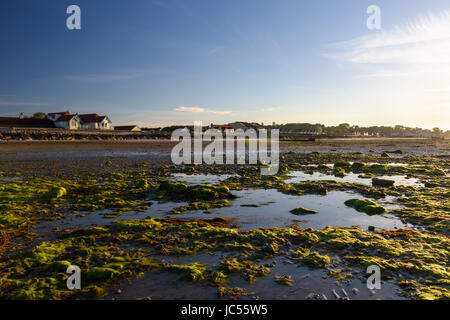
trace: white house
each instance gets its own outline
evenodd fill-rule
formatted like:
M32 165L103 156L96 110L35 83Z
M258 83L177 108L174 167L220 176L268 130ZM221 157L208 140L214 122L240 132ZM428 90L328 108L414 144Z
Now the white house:
M111 121L110 120L107 116L100 116L97 114L83 114L78 116L80 117L82 123L81 126L83 129L92 130L113 130L114 128Z
M64 112L59 112L51 113L47 114L47 119L52 121L57 128L61 128L71 130L83 129L90 130L113 130L114 128L110 119L106 116L100 116L97 114L84 114L80 115L76 114L72 114L68 111Z
M72 115L67 113L60 114L56 119L57 120L52 120L52 119L56 118L54 116L51 118L49 117L47 118L53 121L56 127L71 130L76 130L80 128L81 126L81 120L77 114Z

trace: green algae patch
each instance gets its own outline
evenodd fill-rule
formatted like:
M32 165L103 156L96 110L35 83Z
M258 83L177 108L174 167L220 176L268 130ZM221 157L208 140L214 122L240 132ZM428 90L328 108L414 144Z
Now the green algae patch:
M351 171L355 173L359 173L363 171L366 166L365 163L361 162L354 162L351 166Z
M44 199L55 199L60 198L66 195L67 194L67 190L64 188L62 187L58 187L60 188L54 188L49 191L45 194L43 195Z
M258 166L197 166L184 169L219 174L238 174L217 185L182 186L178 184L166 188L164 184L172 172L180 172L181 166L166 166L155 170L115 173L100 177L94 175L47 178L22 178L16 181L0 181L0 242L15 242L15 232L25 231L41 218L59 219L64 216L106 209L114 210L110 217L128 210L140 211L148 204L148 197L154 194L162 199L186 201L188 206L178 211L203 210L224 204L233 197L230 191L245 188L272 188L284 193L300 196L306 194L325 194L329 190L351 190L364 196L376 198L388 195L397 197L402 206L392 212L404 221L420 225L423 232L407 230L368 232L355 228L327 228L323 230L284 228L241 230L226 227L228 223L214 219L181 220L169 219L149 219L114 222L107 226L89 228L66 234L57 239L45 242L28 250L19 250L15 255L4 255L0 261L0 297L7 299L71 299L105 295L119 280L140 276L144 272L162 271L179 273L184 281L193 281L190 276L184 277L181 268L164 269L168 265L150 257L163 255L175 257L192 256L199 253L222 254L221 261L237 260L228 264L205 264L202 282L217 286L224 297L237 297L247 293L224 287L232 275L239 275L251 283L269 274L271 269L257 263L266 257L285 257L306 265L306 261L313 267L326 268L327 262L317 256L333 258L333 267L345 269L351 264L355 273L365 274L364 265L377 264L382 270L382 277L396 280L410 299L449 299L449 252L450 218L448 201L450 180L447 176L449 161L445 159L409 157L395 158L406 165L398 166L389 165L394 159L356 154L300 154L290 153L281 161L288 170L322 170L330 175L333 169L323 164L341 162L354 163L349 167L343 164L342 169L360 173L371 178L381 175L404 174L421 180L427 188L396 186L377 188L349 183L338 183L329 181L288 184L284 182L286 176L260 176ZM78 292L67 290L65 282L68 276L64 271L68 263L79 265L83 274L95 268L105 271L98 281L90 282L83 276L82 290ZM45 194L63 187L67 194L46 199ZM341 276L336 273L335 278L341 281Z
M190 202L188 205L175 208L170 211L169 214L181 214L196 210L204 210L206 214L209 209L227 207L231 206L231 204L228 200L224 199L226 200L206 201L198 201Z
M307 209L302 207L298 207L298 208L293 209L289 212L295 215L305 215L314 214L318 214L318 211L310 209Z
M324 268L330 265L331 263L331 259L330 257L326 255L322 255L317 252L312 252L305 256L301 261L304 264L310 267L315 268Z
M225 286L221 286L218 288L217 295L219 298L223 298L238 299L243 296L249 296L254 294L250 292L248 292L242 288L237 287L231 288L229 288Z
M44 271L55 272L66 272L67 268L72 265L69 261L56 261L42 267L43 272Z
M353 275L352 273L346 273L344 274L341 269L337 269L333 270L334 269L329 269L329 273L330 277L336 278L339 281L346 281L355 277Z
M432 172L433 175L438 176L446 176L446 175L445 171L441 170L443 169L435 168Z
M183 220L146 218L142 220L114 222L107 226L89 228L66 234L63 239L46 242L29 251L21 252L8 261L0 262L0 270L4 276L0 282L0 295L8 299L21 298L34 299L60 299L105 294L116 280L138 276L143 272L162 271L180 274L180 281L201 282L224 286L232 274L236 274L251 283L269 274L271 269L256 262L267 256L290 256L299 263L314 268L327 268L331 262L331 253L338 256L346 263L357 266L376 264L382 269L382 277L394 276L400 272L410 278L424 279L418 282L420 292L415 288L405 288L412 298L445 298L445 280L450 277L448 248L450 243L448 237L405 230L374 232L366 232L356 228L337 228L331 227L321 230L294 228L279 228L248 230L238 230L216 225L213 219L191 221ZM196 263L184 264L167 264L151 258L152 255L184 256L202 253L221 252L223 256L219 265L211 265ZM62 271L68 262L80 266L82 272L93 274L84 278L81 292L69 291L64 288L67 277ZM38 286L28 279L29 274L34 274L45 280Z
M290 275L287 275L283 276L275 276L275 281L279 284L287 286L292 286L293 281Z
M352 166L349 162L341 161L339 161L334 163L334 167L335 169L340 168L344 170L344 172L350 170Z
M109 280L120 274L119 272L114 269L110 268L102 267L94 267L90 269L83 275L85 276L87 281L90 282L104 282Z
M228 274L237 272L241 273L242 277L248 281L249 283L253 283L259 279L260 277L268 275L270 273L270 269L264 266L260 265L253 264L252 262L247 260L241 261L235 258L230 259L221 262L222 268Z
M346 176L346 173L344 169L340 167L335 167L333 171L334 176L342 178Z
M228 187L224 185L214 185L206 184L202 185L188 186L183 183L166 180L161 182L156 192L160 193L160 196L164 196L170 199L183 200L196 200L211 201L219 199L231 199L235 198Z
M374 201L366 199L351 199L344 202L345 205L353 208L357 210L358 211L366 213L366 214L371 215L381 214L387 211L384 207L377 204Z
M197 263L191 263L193 264L181 265L168 265L164 267L164 270L171 272L174 272L180 274L181 278L179 279L183 279L191 282L204 280L204 273L206 269L205 265Z

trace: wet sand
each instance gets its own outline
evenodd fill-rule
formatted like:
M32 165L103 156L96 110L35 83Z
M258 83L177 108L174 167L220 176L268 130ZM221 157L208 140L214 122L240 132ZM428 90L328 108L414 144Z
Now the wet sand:
M148 167L159 166L163 164L171 164L170 153L172 149L177 143L169 140L138 140L134 141L0 141L0 171L9 172L19 172L23 174L52 174L62 172L103 172L128 169L135 169L144 166ZM450 140L424 139L369 138L356 138L354 139L320 139L314 142L300 142L280 141L280 153L292 151L297 152L353 153L358 152L366 154L380 154L385 151L402 150L403 154L391 154L392 158L406 155L425 156L450 157ZM104 165L107 160L111 161L111 165Z

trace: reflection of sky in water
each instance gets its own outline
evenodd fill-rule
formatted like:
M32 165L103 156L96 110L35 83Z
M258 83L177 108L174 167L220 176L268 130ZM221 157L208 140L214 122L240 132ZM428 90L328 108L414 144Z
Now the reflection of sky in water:
M329 175L319 172L307 173L303 171L293 171L288 173L289 178L284 182L289 183L298 183L303 181L314 180L332 180L340 182L359 183L367 185L372 186L372 179L366 179L357 177L361 174L349 173L344 177L342 178L333 175ZM386 179L395 181L395 184L401 186L407 186L422 187L425 185L416 178L408 178L403 175L395 175L393 176L377 176L377 178Z
M250 229L264 227L285 227L290 225L296 223L305 228L310 227L317 229L321 229L327 226L346 227L357 226L366 229L370 226L388 229L410 227L411 225L404 224L396 217L388 213L381 215L369 216L344 205L344 201L354 198L365 198L358 194L340 191L333 191L324 196L318 195L306 195L302 196L288 195L281 193L274 189L265 190L263 189L251 189L247 190L237 191L232 192L240 198L229 201L233 206L221 208L211 209L213 214L206 214L201 211L193 211L177 216L194 218L205 218L219 216L237 218L235 223L241 226L242 229ZM290 213L290 210L299 207L316 210L319 214L301 216L297 216ZM258 207L241 207L242 204L256 204L261 205ZM388 203L382 204L389 209L395 209L399 206L394 206ZM385 199L386 203L393 199Z
M394 166L408 166L408 164L406 163L392 162L394 163L387 163L381 165ZM377 164L382 164L378 162L365 162L363 163L367 166L369 166ZM331 168L335 167L334 166L334 163L328 163L324 164L321 164ZM319 164L311 164L308 166L313 166L315 167ZM354 162L351 161L347 163L353 164Z
M239 224L241 229L285 227L295 223L305 228L310 227L317 229L321 229L327 226L345 227L358 226L366 230L369 226L388 229L413 227L409 224L403 224L397 217L388 213L381 215L370 216L344 205L345 200L356 198L365 198L360 195L351 192L333 191L324 196L320 195L308 195L300 196L283 194L274 189L251 189L232 192L240 198L230 200L232 207L227 207L212 209L213 213L207 214L201 210L191 211L181 214L171 216L182 218L212 218L217 216L224 217L236 218L235 224ZM40 232L50 232L54 228L64 229L83 228L95 225L102 225L109 224L113 220L124 220L143 219L147 217L166 217L169 211L183 205L187 205L187 202L164 202L152 201L152 205L144 212L126 212L115 218L104 218L103 215L112 211L107 210L91 213L87 213L85 217L71 217L58 221L44 221L37 227ZM291 214L291 210L298 207L303 207L318 211L318 214L299 216ZM392 204L395 200L392 196L376 202L390 209L398 209L399 205ZM243 204L256 204L260 207L242 207Z
M193 174L191 175L183 173L176 173L172 174L173 177L174 178L170 180L183 181L188 185L205 184L217 184L229 178L234 176L238 176L239 175L223 174L225 175L203 174Z

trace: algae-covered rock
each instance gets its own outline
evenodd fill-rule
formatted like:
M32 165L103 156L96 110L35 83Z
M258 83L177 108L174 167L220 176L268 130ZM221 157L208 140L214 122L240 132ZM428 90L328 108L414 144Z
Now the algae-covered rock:
M349 171L351 167L351 164L348 162L343 161L339 161L334 163L334 168L341 168L347 171Z
M331 259L329 256L325 255L321 255L317 252L313 252L308 255L302 259L303 263L310 267L317 268L324 268L330 265L331 263Z
M290 275L286 275L282 277L280 276L275 276L275 281L279 284L288 286L292 286L292 283L293 281Z
M389 187L394 186L395 182L394 180L383 179L379 178L372 178L372 185L375 187Z
M363 168L364 170L365 164L361 162L354 162L351 166L351 170L356 173L362 172Z
M72 265L69 261L62 260L64 261L56 261L47 265L43 266L42 269L43 271L56 272L63 272L65 273L68 267Z
M159 189L165 191L169 193L178 194L183 194L187 191L188 187L186 184L179 182L174 182L167 180L166 181L162 181L160 184Z
M377 204L373 201L368 199L352 199L345 201L345 205L353 208L357 210L358 211L367 213L369 215L381 214L387 211L384 207Z
M45 194L44 193L44 198L47 199L55 199L60 198L66 195L67 194L67 190L65 188L61 187L57 187L52 189Z
M364 169L364 172L370 173L374 173L379 174L387 173L388 169L387 166L380 164L374 164L370 166L366 166Z
M91 268L85 273L85 277L88 282L104 282L109 280L113 278L119 274L119 272L118 271L111 268L101 267L94 267L92 268Z
M388 153L387 152L383 152L381 155L381 157L390 157Z
M194 199L205 200L213 200L218 198L219 196L219 192L215 189L211 187L203 186L199 186L191 189L192 193L191 195Z
M297 207L289 212L295 215L305 215L314 214L318 214L318 212L314 210L308 209L301 207Z
M144 189L148 189L150 186L148 182L149 181L145 179L141 179L136 182L136 187Z
M344 169L340 167L335 167L333 171L334 176L344 178L346 174Z
M279 252L279 247L277 243L273 242L264 247L263 250L264 252L270 254L275 254Z
M168 265L163 268L167 271L168 271L177 273L181 275L181 279L184 279L190 281L199 281L204 279L204 272L206 268L205 265L194 262L194 263L189 264L185 265Z
M159 191L164 193L172 198L176 198L182 200L197 200L212 201L221 198L234 198L227 186L223 185L216 186L207 184L203 185L187 186L186 184L179 182L166 181L162 181L159 187Z
M444 171L438 168L436 168L432 171L433 175L438 176L444 176L447 174Z

